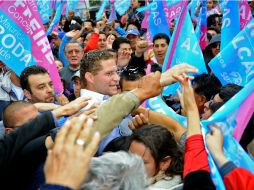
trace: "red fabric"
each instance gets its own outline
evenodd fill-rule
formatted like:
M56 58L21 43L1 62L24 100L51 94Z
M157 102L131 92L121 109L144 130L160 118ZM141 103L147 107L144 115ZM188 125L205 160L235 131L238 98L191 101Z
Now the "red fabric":
M210 169L208 163L208 157L205 149L202 135L198 135L200 134L196 135L193 135L187 138L186 143L186 147L184 157L184 169L183 176L185 177L188 173L193 172L199 170L210 172Z
M245 169L241 168L235 168L225 176L223 180L227 190L253 190L254 188L254 175L250 173L250 172Z
M89 52L87 51L98 49L99 34L97 33L93 33L90 38L85 48L84 49L84 53Z

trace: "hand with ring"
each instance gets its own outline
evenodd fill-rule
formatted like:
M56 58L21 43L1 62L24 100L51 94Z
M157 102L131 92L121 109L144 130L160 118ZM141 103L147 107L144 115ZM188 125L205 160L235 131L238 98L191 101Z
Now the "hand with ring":
M87 174L89 167L89 163L96 151L100 140L100 136L98 132L91 134L92 132L93 119L89 118L84 114L83 114L78 117L75 117L67 121L60 131L57 134L53 148L48 150L48 155L45 166L44 170L45 170L46 183L51 184L57 184L69 187L73 189L79 189Z

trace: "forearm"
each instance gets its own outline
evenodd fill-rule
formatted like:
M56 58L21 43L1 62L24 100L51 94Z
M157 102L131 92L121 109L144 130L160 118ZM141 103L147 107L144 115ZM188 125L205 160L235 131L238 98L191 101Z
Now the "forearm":
M150 110L149 109L149 113L148 118L149 122L153 124L157 124L162 126L168 129L174 136L176 141L179 142L182 135L186 130L183 126L174 119L170 117L160 113ZM138 112L144 114L146 109L144 108L140 108Z
M187 110L186 112L188 125L187 132L187 138L193 135L200 134L201 134L200 121L198 110L196 107L191 110Z
M69 65L69 63L65 55L65 52L64 52L66 44L71 41L72 38L65 36L64 36L61 42L58 53L59 57L59 59L63 64L65 66Z
M101 139L102 139L110 133L114 127L115 127L122 121L124 117L131 113L134 110L140 105L140 102L138 98L134 93L130 92L122 94L116 95L112 97L107 101L98 107L98 108L95 113L96 114L98 118L94 123L94 128L93 126L94 132L99 131L101 135Z

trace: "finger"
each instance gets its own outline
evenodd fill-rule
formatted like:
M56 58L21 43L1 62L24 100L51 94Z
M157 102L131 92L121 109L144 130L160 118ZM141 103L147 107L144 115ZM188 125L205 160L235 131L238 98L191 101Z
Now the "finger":
M177 75L173 74L172 76L175 80L179 81L182 86L184 80L183 76L179 75Z
M100 140L100 134L99 132L95 132L92 138L92 139L89 144L85 147L84 152L84 154L82 155L86 156L84 157L89 159L85 161L89 161L92 156L94 156L94 155L97 150Z
M88 115L89 115L95 112L97 108L93 108L95 109L90 109L85 111L85 114Z
M55 140L54 150L55 149L59 149L64 143L67 135L70 129L71 123L71 121L69 120L67 120L64 125L57 134Z
M136 115L135 117L136 123L137 121L138 126L140 126L144 125L144 123L140 116L141 114L140 115ZM143 115L143 114L142 113L142 115Z
M76 140L80 133L83 127L83 125L87 117L83 114L78 117L79 118L75 118L70 122L72 122L72 126L67 137L66 144L70 146L74 146L72 145L76 144Z
M148 124L148 121L147 117L143 116L145 115L141 113L140 115L140 119L141 119L143 124L142 125Z
M128 126L131 130L135 130L136 129L135 126L134 126L132 121L129 121Z
M78 135L78 139L83 141L85 143L83 146L81 145L82 146L78 145L76 146L78 149L83 149L85 144L88 143L91 138L91 134L92 128L94 121L93 123L93 119L89 118L85 121L87 122L84 122L82 132L81 130L79 137ZM82 150L78 150L80 151Z
M139 126L136 120L136 115L132 120L133 125L136 127L138 127Z
M149 114L150 110L148 109L146 109L144 115L144 116L146 119L147 123L149 123Z

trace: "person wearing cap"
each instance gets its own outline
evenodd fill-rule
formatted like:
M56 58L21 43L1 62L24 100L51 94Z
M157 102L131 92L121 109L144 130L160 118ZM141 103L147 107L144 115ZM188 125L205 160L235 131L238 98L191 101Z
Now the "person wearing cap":
M209 63L220 51L221 35L219 34L214 36L213 36L209 43L205 49L203 53L205 61L206 66L208 71L211 72L211 70L208 65Z
M68 99L70 100L68 101L71 101L79 97L80 97L81 84L80 75L80 71L78 70L72 77L73 85L74 93L71 94Z
M130 42L131 47L133 52L131 56L131 58L128 65L129 66L136 68L145 69L148 62L149 64L151 61L148 56L146 52L150 44L145 40L141 40L140 38L140 34L138 30L133 28L126 31L126 35L125 36Z

